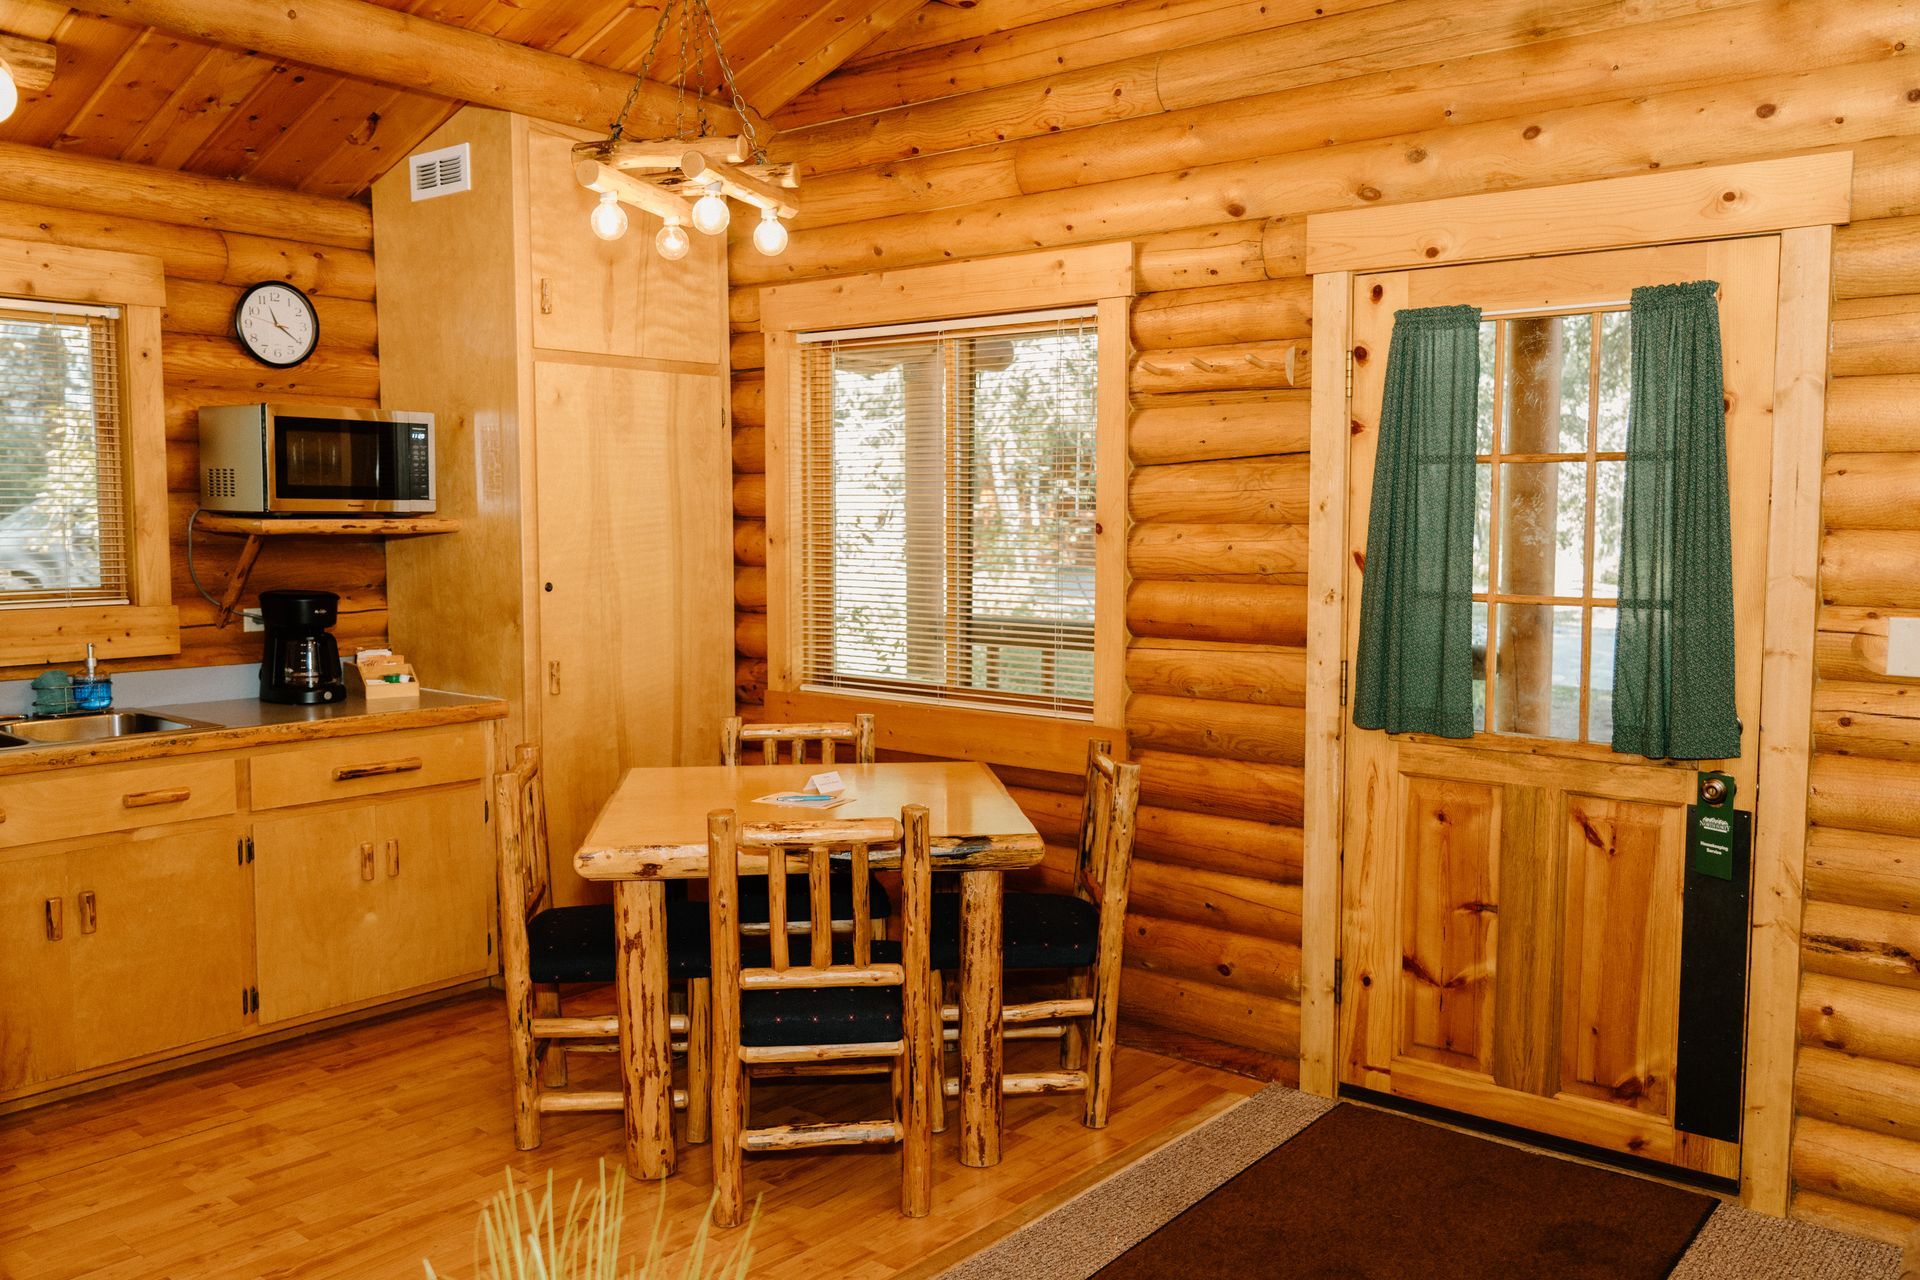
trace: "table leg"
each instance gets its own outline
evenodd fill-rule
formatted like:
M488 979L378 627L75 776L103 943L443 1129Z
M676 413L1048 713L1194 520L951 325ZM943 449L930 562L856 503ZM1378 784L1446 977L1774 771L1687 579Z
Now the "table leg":
M614 888L618 947L616 973L628 1172L638 1178L657 1179L673 1172L675 1166L664 881L619 881Z
M963 1165L989 1168L1001 1160L1002 1094L1002 882L999 870L972 870L962 873L960 1007L960 1154Z

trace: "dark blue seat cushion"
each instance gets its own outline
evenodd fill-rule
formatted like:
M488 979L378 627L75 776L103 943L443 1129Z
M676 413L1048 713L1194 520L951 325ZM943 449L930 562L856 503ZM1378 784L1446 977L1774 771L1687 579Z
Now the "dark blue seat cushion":
M744 991L740 997L741 1044L761 1046L821 1045L890 1041L900 1039L902 1012L900 987L847 987ZM870 957L875 964L900 962L900 948L898 942L874 941ZM765 964L765 952L748 939L741 956L744 967ZM851 964L851 939L836 939L834 951L835 964ZM791 962L806 964L805 938L794 938Z
M607 904L547 908L527 922L530 978L537 983L593 983L614 981L616 943L613 905ZM668 976L675 980L708 977L710 968L707 904L703 902L671 901L667 902Z
M740 919L743 923L762 924L768 921L767 877L759 875L739 878ZM811 907L810 880L805 875L789 874L787 878L787 914L789 922L806 922L810 917ZM851 873L837 872L830 877L830 896L833 919L843 921L851 919L852 905ZM870 912L873 918L885 918L891 916L891 900L877 877L871 877L869 892Z
M1097 955L1099 916L1097 907L1069 894L1031 893L1005 893L1002 907L1003 963L1004 969L1046 969L1091 966ZM960 894L935 894L932 899L932 929L931 964L939 970L956 971L960 957Z

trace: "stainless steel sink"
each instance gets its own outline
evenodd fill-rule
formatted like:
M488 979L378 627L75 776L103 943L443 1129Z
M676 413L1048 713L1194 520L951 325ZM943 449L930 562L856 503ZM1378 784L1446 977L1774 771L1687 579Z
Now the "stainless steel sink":
M160 715L139 709L43 719L26 719L0 724L0 747L13 746L69 744L133 736L204 731L224 727L213 723Z

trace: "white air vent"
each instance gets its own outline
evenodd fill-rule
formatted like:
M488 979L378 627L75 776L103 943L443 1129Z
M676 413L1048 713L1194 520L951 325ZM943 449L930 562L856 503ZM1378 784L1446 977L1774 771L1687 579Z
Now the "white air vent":
M469 143L462 143L451 147L413 155L407 160L412 201L418 201L471 190L472 186Z

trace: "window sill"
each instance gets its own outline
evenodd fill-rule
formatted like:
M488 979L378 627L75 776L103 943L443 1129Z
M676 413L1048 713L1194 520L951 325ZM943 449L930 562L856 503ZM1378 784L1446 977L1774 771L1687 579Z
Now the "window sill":
M1123 727L1098 725L1084 720L936 705L923 702L769 689L765 698L765 716L769 721L802 722L852 719L857 712L870 712L876 716L876 742L880 749L934 757L965 760L1074 775L1084 773L1088 739L1101 738L1112 742L1120 758L1126 757L1126 735Z
M36 607L0 610L0 667L52 665L84 659L87 643L93 643L97 657L104 660L177 654L181 649L178 607L169 604L153 606L127 605Z

